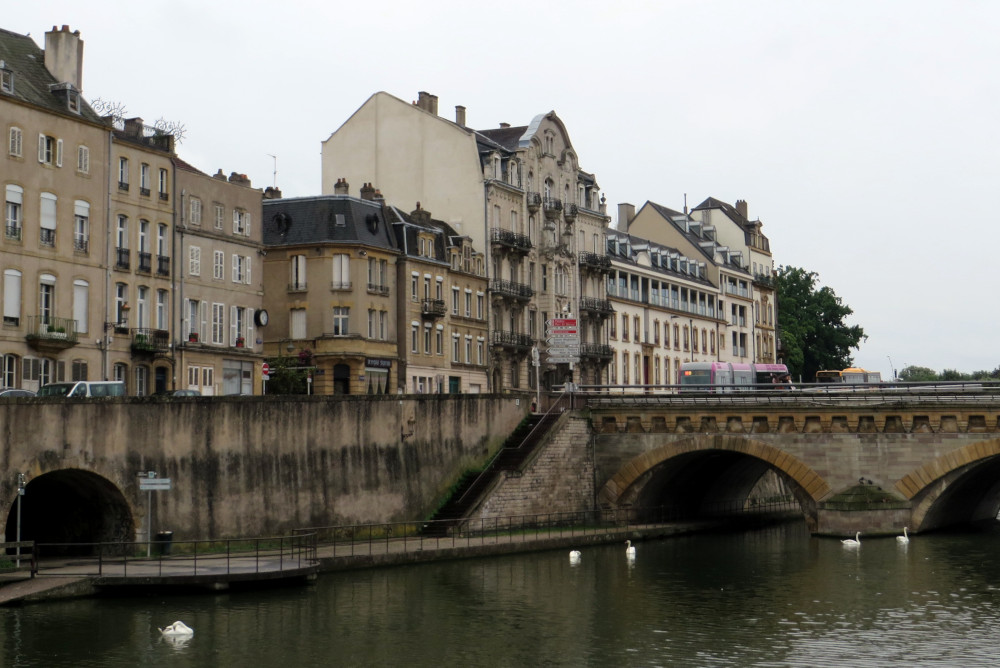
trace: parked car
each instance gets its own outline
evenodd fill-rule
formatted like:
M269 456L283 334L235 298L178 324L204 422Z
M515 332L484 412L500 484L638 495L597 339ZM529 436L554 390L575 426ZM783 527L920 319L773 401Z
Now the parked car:
M200 391L192 389L177 389L173 390L168 390L155 393L153 396L184 396L189 397L198 396L202 396Z
M67 397L96 397L125 396L125 384L120 381L81 381L75 382L52 383L45 385L39 389L37 396L42 397L46 396Z
M0 398L30 397L36 396L36 392L25 389L17 389L11 388L9 389L4 389L0 390Z

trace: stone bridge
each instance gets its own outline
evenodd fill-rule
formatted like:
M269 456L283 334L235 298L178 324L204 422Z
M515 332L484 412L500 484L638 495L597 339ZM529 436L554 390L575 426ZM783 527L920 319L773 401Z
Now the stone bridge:
M496 450L527 412L528 400L504 395L427 395L398 397L234 397L83 399L45 398L6 400L0 404L0 512L7 540L15 540L18 491L17 473L25 473L27 483L22 501L22 539L50 543L145 540L148 531L170 530L176 539L279 535L298 527L387 522L427 518L463 471L479 465ZM141 492L138 479L150 470L172 481L170 491Z
M987 392L931 392L923 394L886 391L843 394L799 393L695 396L590 396L585 399L590 420L595 504L605 508L673 506L704 514L721 501L744 501L765 472L774 471L797 500L813 534L897 533L905 526L915 532L997 517L1000 506L1000 396Z

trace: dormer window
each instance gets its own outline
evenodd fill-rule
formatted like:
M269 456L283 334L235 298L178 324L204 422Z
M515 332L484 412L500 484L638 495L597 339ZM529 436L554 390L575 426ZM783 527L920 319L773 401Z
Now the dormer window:
M49 88L53 94L66 102L67 108L74 113L80 113L81 107L80 95L76 87L69 83L54 84Z
M13 71L9 69L4 61L0 60L0 92L12 94L14 90L14 75Z

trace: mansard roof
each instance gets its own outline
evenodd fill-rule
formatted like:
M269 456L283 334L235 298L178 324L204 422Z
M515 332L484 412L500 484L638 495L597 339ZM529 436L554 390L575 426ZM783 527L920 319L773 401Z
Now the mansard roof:
M493 129L476 131L476 133L497 146L511 152L518 150L521 137L527 132L529 126L519 126L517 127L504 127Z
M66 116L77 117L96 123L104 123L101 119L80 95L80 114L69 111L66 100L53 92L53 87L65 83L56 80L46 67L44 51L34 41L31 37L0 29L0 58L4 63L5 68L11 71L14 77L13 93L0 92L0 99L11 98Z
M396 251L397 247L391 231L388 226L381 202L364 200L344 195L324 195L310 197L263 200L263 242L265 246L287 246L328 243L356 244Z

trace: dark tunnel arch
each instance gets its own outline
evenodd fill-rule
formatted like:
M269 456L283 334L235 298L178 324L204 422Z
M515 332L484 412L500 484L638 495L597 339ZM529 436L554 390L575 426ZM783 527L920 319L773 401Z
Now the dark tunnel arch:
M107 479L95 473L79 469L63 469L43 474L29 481L21 498L21 540L45 544L72 544L106 542L126 542L135 540L135 526L130 507L120 490ZM92 544L46 548L42 555L81 556L97 553ZM5 527L7 540L14 541L17 530L17 501L11 504Z

